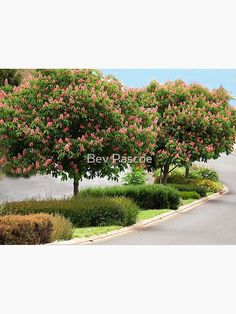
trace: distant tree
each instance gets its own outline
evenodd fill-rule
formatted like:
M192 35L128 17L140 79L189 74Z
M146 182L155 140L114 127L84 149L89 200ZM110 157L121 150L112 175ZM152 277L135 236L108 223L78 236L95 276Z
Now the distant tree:
M152 168L156 169L160 167L162 175L161 177L162 183L166 184L169 173L177 166L183 166L187 167L195 161L207 161L208 159L217 158L224 152L228 154L232 152L236 137L235 111L231 109L229 103L230 95L222 88L211 91L204 87L197 84L188 85L179 80L174 82L168 82L163 85L153 82L148 86L147 91L149 93L147 105L158 109L159 119L157 124L158 128L158 136Z

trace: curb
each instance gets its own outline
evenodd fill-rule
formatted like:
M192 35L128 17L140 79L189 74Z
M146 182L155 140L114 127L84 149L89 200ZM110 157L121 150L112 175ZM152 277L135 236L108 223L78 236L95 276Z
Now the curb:
M138 229L142 227L147 227L153 224L168 218L169 217L177 215L180 213L188 212L188 211L205 203L211 200L216 199L228 193L229 189L225 185L222 191L213 194L209 196L204 197L189 204L181 206L178 210L170 210L167 212L152 218L144 220L135 224L131 226L126 227L103 234L97 236L93 236L85 238L75 238L70 240L64 241L60 241L52 243L49 243L49 245L69 245L90 244L101 240L110 238L118 236Z

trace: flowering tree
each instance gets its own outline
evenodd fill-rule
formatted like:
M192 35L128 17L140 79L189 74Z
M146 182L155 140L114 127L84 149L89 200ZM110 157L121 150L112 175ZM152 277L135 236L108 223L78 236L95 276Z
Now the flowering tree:
M61 176L63 180L74 178L74 194L78 193L79 182L83 177L88 178L108 176L110 178L116 178L119 171L126 167L128 163L120 162L114 162L110 156L115 153L122 155L143 156L152 152L155 145L156 138L155 109L145 108L139 104L133 102L129 92L124 89L119 83L110 78L106 79L98 72L94 70L43 70L37 72L28 82L14 88L12 93L8 94L0 90L0 137L3 153L0 161L6 173L17 176L22 176L36 174L51 174L55 177ZM88 163L87 157L88 153L103 158L103 162Z
M167 182L168 173L178 166L188 166L195 161L206 161L213 158L215 159L219 157L220 153L224 152L228 154L233 150L233 146L235 142L235 129L236 125L235 121L235 111L230 108L228 101L230 98L227 92L222 88L211 91L197 84L188 85L181 81L169 82L163 85L153 82L147 87L148 97L148 105L157 108L160 115L158 123L158 129L159 135L156 146L155 155L152 166L155 169L160 168L162 173L162 181L165 185ZM171 165L175 166L170 169Z

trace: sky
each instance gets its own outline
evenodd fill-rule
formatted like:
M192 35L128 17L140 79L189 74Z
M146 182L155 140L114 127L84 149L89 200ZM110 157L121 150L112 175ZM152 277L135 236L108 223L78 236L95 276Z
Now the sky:
M171 80L181 79L187 83L195 82L200 83L204 85L210 89L217 88L222 86L231 93L230 94L236 98L236 70L228 69L102 69L102 72L106 75L111 74L121 81L125 86L130 87L143 87L147 85L150 81L155 80L161 83L165 83L166 81ZM232 105L236 106L236 100L232 100L231 103Z

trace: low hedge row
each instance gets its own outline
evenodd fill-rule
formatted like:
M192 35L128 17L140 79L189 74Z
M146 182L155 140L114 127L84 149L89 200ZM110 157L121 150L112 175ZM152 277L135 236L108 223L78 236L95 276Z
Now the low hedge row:
M189 185L193 186L206 188L207 192L218 192L223 189L223 185L219 182L206 179L198 179L184 178L175 176L168 178L168 183L181 184Z
M47 214L33 214L29 215L8 215L0 217L0 244L8 245L16 245L21 244L28 245L43 244L52 242L58 240L65 239L69 239L72 237L73 227L71 223L63 217L58 215L54 216Z
M76 227L103 226L106 225L119 225L126 226L134 224L136 221L139 209L137 205L132 200L123 198L111 198L107 197L97 198L92 197L86 198L81 197L77 199L75 198L60 200L53 199L47 200L30 200L18 202L5 203L2 207L0 213L1 215L12 214L19 214L24 215L36 213L58 214L71 221L72 224Z
M207 194L207 188L203 186L192 185L178 184L171 184L171 186L173 186L175 188L179 191L193 191L197 193L202 197L205 197Z
M103 188L93 188L80 191L80 197L88 197L86 198L95 197L126 197L132 199L139 206L144 209L164 209L162 208L171 209L177 209L180 203L180 198L179 193L175 188L161 185L150 185L135 185L119 186Z
M205 179L201 179L195 178L197 179L191 178L184 178L180 176L170 176L168 179L168 184L170 184L175 187L178 185L178 186L182 185L187 186L191 186L191 190L194 186L194 191L195 189L198 194L198 192L196 189L205 189L207 193L208 192L218 192L222 190L223 188L223 186L221 182ZM160 177L155 177L154 183L159 184L160 179L158 178ZM200 196L205 196L207 195L203 195L201 193L205 194L204 192L199 193L202 195Z
M180 192L180 196L183 200L192 199L200 199L201 197L197 192L193 191L182 191Z

